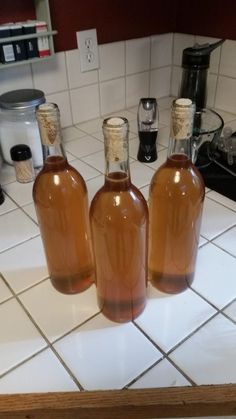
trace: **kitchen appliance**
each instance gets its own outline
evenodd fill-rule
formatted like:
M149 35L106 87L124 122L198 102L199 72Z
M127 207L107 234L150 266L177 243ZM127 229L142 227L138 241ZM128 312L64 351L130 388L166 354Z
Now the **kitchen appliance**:
M182 77L179 97L191 99L196 105L196 110L200 109L205 108L206 104L207 86L207 75L210 62L210 56L212 51L222 44L224 41L223 39L212 44L207 43L201 45L196 43L193 47L188 47L183 50L182 61Z
M137 117L138 130L139 138L139 147L137 157L138 161L149 163L153 162L157 159L157 155L156 142L158 131L158 124L159 120L158 107L156 98L152 98L141 98L139 102Z

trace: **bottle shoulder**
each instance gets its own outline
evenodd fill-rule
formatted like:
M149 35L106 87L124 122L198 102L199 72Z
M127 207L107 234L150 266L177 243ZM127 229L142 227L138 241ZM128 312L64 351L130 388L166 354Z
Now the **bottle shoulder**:
M182 194L183 191L188 192L195 191L201 195L205 196L205 186L203 178L200 172L196 167L190 160L187 165L176 164L178 165L170 164L169 164L168 159L155 173L151 181L150 188L150 193L157 193L161 192L166 194L170 192L172 197L174 192Z
M77 170L73 167L66 163L64 169L55 169L51 170L46 166L43 167L36 177L33 187L33 193L34 197L37 194L44 195L45 197L53 193L58 195L61 194L65 195L78 194L87 195L87 189L86 184L83 178Z
M105 185L99 190L96 193L92 200L90 208L90 214L92 215L98 212L106 217L108 213L118 214L118 213L122 214L126 213L127 216L128 212L130 215L135 213L138 214L148 214L148 208L147 203L141 192L133 184L129 184L131 185L125 190L107 190Z

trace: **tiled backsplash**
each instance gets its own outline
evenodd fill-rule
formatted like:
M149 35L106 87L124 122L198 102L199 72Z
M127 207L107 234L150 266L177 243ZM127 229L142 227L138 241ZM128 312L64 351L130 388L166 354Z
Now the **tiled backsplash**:
M175 34L169 33L160 35L125 41L99 45L100 69L81 73L80 68L80 57L78 49L55 54L50 60L0 70L0 94L10 90L33 87L43 90L48 100L55 102L60 106L62 126L65 127L95 118L137 105L140 96L150 95L159 98L171 95L177 95L181 77L181 61L183 48L191 46L196 42L202 43L215 41L215 39L183 34ZM218 108L228 112L236 113L236 41L227 40L224 44L212 53L208 79L208 106Z

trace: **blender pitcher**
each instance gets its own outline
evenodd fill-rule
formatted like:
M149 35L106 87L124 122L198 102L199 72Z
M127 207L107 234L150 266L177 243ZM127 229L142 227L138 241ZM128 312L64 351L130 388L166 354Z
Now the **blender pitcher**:
M201 44L203 45L196 44L192 47L185 48L183 51L182 60L182 66L183 70L179 97L191 99L196 105L196 110L200 109L205 108L206 104L207 78L207 74L210 62L210 55L212 51L222 44L225 40L220 40L213 44Z

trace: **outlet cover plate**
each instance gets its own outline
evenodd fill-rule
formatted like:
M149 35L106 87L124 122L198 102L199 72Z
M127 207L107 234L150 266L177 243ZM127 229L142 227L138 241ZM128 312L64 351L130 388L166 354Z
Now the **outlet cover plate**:
M96 69L100 68L99 67L99 57L98 53L97 34L96 29L89 29L91 30L87 30L76 32L77 42L80 54L80 62L81 72L84 72Z

